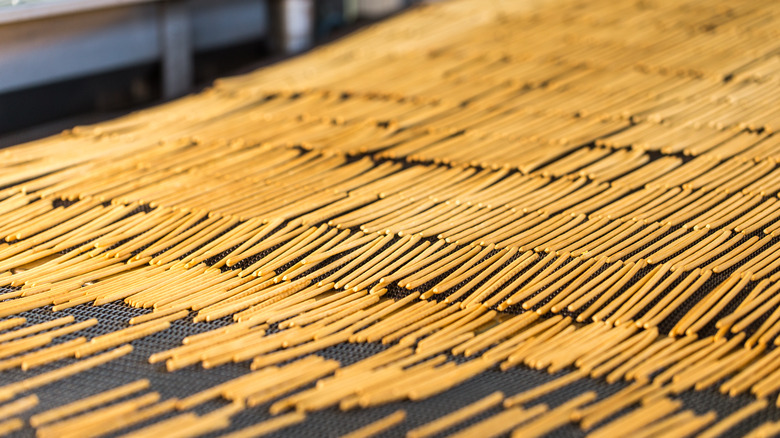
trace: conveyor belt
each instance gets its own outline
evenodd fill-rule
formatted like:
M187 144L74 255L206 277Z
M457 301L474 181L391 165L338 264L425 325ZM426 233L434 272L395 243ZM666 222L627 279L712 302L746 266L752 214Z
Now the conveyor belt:
M780 256L778 195L780 45L775 23L780 10L775 2L609 2L555 1L533 2L458 0L422 6L311 53L242 76L220 80L209 90L114 120L3 150L0 177L0 361L0 430L20 436L221 436L257 436L262 430L280 436L341 436L351 432L422 436L422 426L471 411L434 435L513 436L664 436L773 435L780 432L777 394L780 389Z

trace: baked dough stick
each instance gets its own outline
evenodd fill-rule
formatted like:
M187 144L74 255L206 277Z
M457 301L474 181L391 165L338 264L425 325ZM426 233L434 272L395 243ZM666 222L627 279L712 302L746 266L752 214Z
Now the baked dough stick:
M127 344L105 353L83 360L74 363L24 380L0 387L0 401L8 400L20 393L44 386L101 365L129 354L133 349L132 345Z
M149 387L149 380L143 379L108 390L46 411L33 415L30 419L30 424L35 427L58 420L89 409L109 403L120 398L147 388Z
M422 426L415 428L407 433L407 438L426 438L444 431L473 417L499 404L503 398L502 392L495 392L479 400L450 413Z
M400 424L406 417L406 412L403 410L398 410L392 414L345 435L341 438L368 438L374 436Z
M299 412L291 412L291 413L280 415L251 426L239 430L223 436L223 438L254 438L261 437L294 425L300 423L306 419L305 413Z
M578 408L583 405L591 402L597 398L597 394L591 391L582 394L543 414L530 422L514 430L512 434L512 438L518 438L541 437L563 426L571 421L571 414Z

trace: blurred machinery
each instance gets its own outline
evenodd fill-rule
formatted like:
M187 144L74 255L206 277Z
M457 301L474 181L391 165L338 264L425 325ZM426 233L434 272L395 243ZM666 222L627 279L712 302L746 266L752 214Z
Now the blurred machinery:
M257 62L270 55L288 55L305 51L320 39L359 20L373 20L394 12L411 2L400 0L92 0L0 0L0 133L87 111L114 110L145 103L158 98L168 99L186 94L197 84L207 83L215 77L230 73L230 68ZM205 55L211 55L212 67L198 61ZM56 107L46 102L58 101Z

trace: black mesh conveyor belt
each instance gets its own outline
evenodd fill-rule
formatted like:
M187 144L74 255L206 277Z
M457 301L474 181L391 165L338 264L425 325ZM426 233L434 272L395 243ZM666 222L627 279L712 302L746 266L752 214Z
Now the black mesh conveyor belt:
M210 370L190 368L171 373L164 372L161 365L149 365L146 360L151 353L177 345L182 337L201 332L205 327L179 320L168 331L133 342L136 350L129 356L36 391L42 402L29 413L40 412L142 378L150 379L152 386L163 398L182 397L246 373L246 364L230 364ZM312 414L309 420L271 436L312 436L337 437L382 417L401 407L407 409L408 417L404 427L408 429L424 424L489 394L497 390L510 394L518 393L549 381L555 377L543 371L516 368L506 372L491 370L445 393L421 402L403 402L381 407L344 413L335 408ZM80 320L96 317L100 318L101 324L88 330L90 335L103 334L121 327L126 320L143 312L120 305L109 305L98 308L83 306L64 311ZM686 392L680 396L686 407L701 413L714 409L721 415L729 414L753 400L749 395L730 398L710 390L703 392ZM541 398L540 402L555 406L586 390L595 390L603 397L626 387L626 383L608 384L600 380L585 379ZM321 355L348 364L382 350L384 346L375 344L342 344L323 351ZM268 404L245 410L236 416L230 429L236 430L270 417L267 411ZM771 409L749 419L730 432L735 436L746 433L763 422L780 419L780 411ZM555 436L566 437L582 437L586 434L574 425L556 431ZM50 312L43 310L23 313L31 322L43 322L49 318ZM500 411L494 408L448 431L456 431ZM9 381L19 379L28 375L20 370L8 370L3 373ZM212 402L199 408L204 412L219 406L222 402ZM34 436L34 430L28 428L13 436ZM60 364L41 367L40 372L57 368ZM381 436L399 436L399 430L393 430ZM208 436L220 436L216 433Z

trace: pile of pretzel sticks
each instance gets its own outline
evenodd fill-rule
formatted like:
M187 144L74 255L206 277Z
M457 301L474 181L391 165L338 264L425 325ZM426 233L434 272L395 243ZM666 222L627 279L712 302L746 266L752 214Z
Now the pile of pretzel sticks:
M0 151L0 434L46 437L310 435L314 431L353 437L386 436L704 436L780 434L780 135L780 3L768 1L618 1L548 0L539 2L454 0L421 6L308 54L241 76L220 80L206 91L119 118Z

